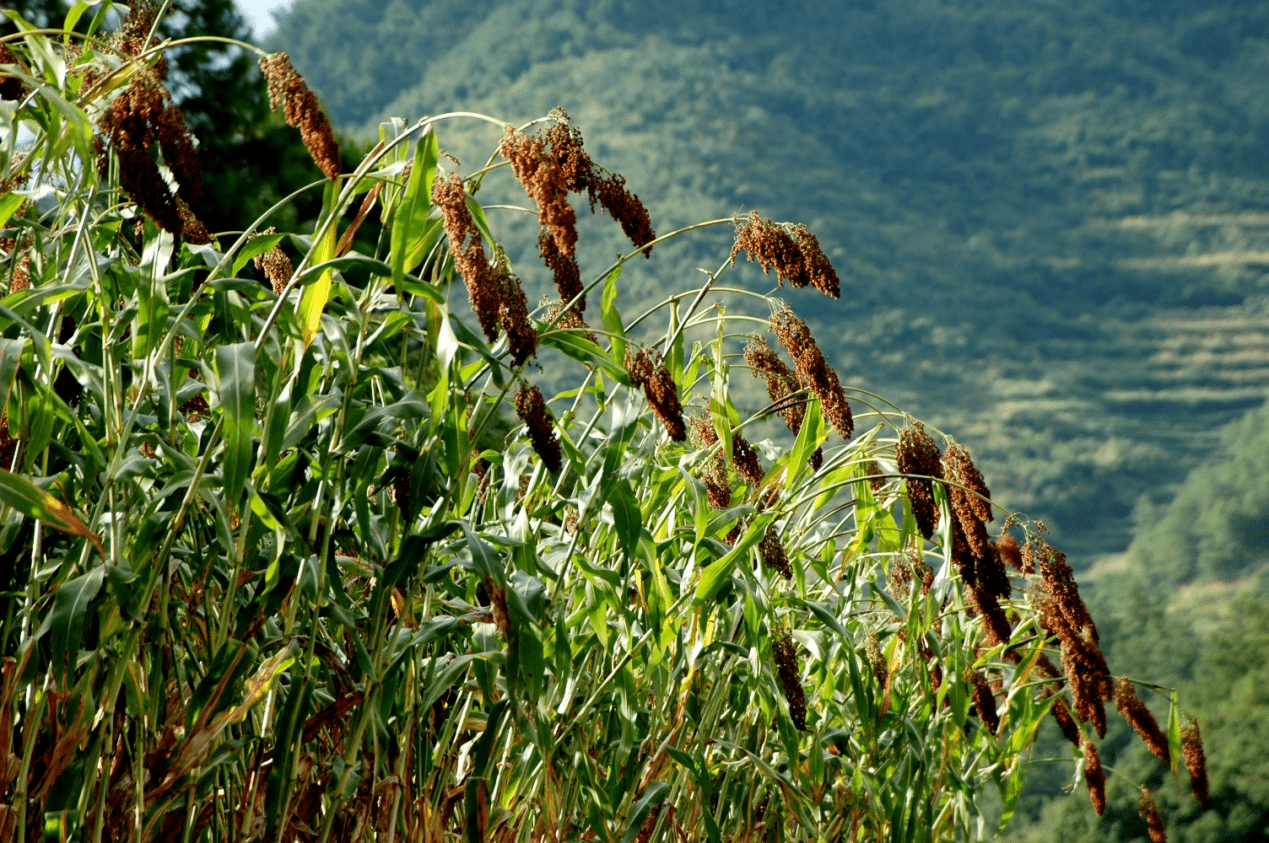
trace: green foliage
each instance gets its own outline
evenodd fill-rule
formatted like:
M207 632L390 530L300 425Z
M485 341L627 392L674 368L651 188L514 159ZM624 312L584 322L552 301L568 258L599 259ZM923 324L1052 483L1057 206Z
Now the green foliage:
M1264 254L1269 248L1264 213L1269 206L1269 109L1258 94L1269 58L1269 6L1237 0L1192 4L1077 0L1049 5L922 0L749 3L522 0L455 4L401 0L300 0L269 42L288 51L348 130L369 134L384 115L418 116L463 108L527 120L560 103L593 133L609 165L626 175L671 228L734 213L757 203L775 219L806 219L839 267L855 317L845 331L832 311L810 319L833 357L862 386L875 386L940 427L974 433L1001 500L1044 518L1079 565L1130 543L1134 502L1145 493L1160 504L1215 444L1212 432L1263 401L1269 381ZM467 164L484 158L496 130L454 128L446 132L446 147ZM632 285L653 301L676 291L678 280L648 267L628 269ZM704 236L677 248L685 265L710 266L717 245ZM592 236L596 259L612 257L617 234ZM527 264L533 238L515 236L526 248L512 257Z
M603 330L586 325L580 298L531 310L477 192L506 168L494 158L462 179L435 139L457 115L381 124L380 144L349 172L309 186L321 209L315 226L250 243L249 234L277 221L266 213L241 236L211 237L192 217L151 214L181 200L184 166L157 70L162 49L101 35L68 54L63 40L22 27L9 64L28 91L5 104L0 175L7 293L1 301L0 548L17 573L4 597L0 699L0 837L159 840L553 839L946 840L977 838L1015 810L1028 746L1056 700L1079 702L1045 660L1055 611L1083 612L1068 571L1030 523L1009 516L1041 574L1009 575L981 520L987 489L964 464L951 481L923 427L880 398L852 386L853 423L835 375L781 302L727 282L730 256L700 284L635 311L623 269L695 230L744 223L729 217L672 232L585 273ZM547 238L556 237L564 190L598 189L604 209L625 226L638 206L619 181L592 165L559 112L541 120L556 136L518 176L535 198ZM777 403L750 413L737 402L752 330L774 333L797 364ZM324 148L301 80L272 78L310 149ZM796 433L747 445L746 437L779 412ZM382 227L366 252L351 235L373 213ZM516 345L528 335L538 349L539 375ZM770 322L746 315L746 304L774 310ZM478 318L461 303L465 283Z

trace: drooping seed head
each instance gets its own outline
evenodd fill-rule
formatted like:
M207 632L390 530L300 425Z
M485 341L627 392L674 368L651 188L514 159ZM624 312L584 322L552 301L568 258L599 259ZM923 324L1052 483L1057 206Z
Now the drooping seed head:
M993 734L998 733L1000 726L1000 721L995 698L987 679L978 671L970 669L967 674L971 685L973 705L983 725Z
M907 425L899 431L899 441L895 450L898 467L901 474L912 475L905 478L907 494L916 523L923 536L928 539L932 537L938 525L939 512L934 499L932 478L942 479L943 475L939 452L937 446L919 421L909 419Z
M1115 685L1115 699L1116 707L1134 729L1152 753L1167 765L1171 759L1168 741L1154 716L1137 694L1133 683L1126 677L1120 677Z
M1146 820L1148 833L1151 843L1166 843L1167 840L1165 826L1152 794L1147 786L1141 785L1142 796L1139 806L1139 814Z
M788 704L790 716L795 727L800 731L807 731L806 717L805 693L801 682L796 653L790 633L785 627L773 630L771 640L773 658L776 664L779 678Z
M286 124L300 131L302 139L312 158L329 180L336 180L342 169L340 150L329 121L321 109L316 95L309 87L303 76L296 71L286 52L277 52L261 58L259 63L266 81L270 106L275 110L282 107Z
M498 290L498 319L506 334L513 361L518 367L536 354L537 332L528 315L527 300L519 281L511 271L506 256L500 252L492 270Z
M562 463L562 451L554 430L554 419L539 388L534 385L522 385L516 394L514 402L517 414L524 423L532 446L542 460L543 464L552 473L559 473Z
M774 524L767 526L765 534L759 545L759 550L763 563L769 568L776 571L787 581L792 581L793 571L785 550Z
M1094 744L1086 738L1083 742L1083 753L1085 761L1084 777L1090 794L1090 800L1098 816L1104 816L1106 805L1105 785L1106 781L1100 757Z
M677 387L656 348L646 347L636 350L632 347L627 350L625 362L627 371L633 385L642 388L649 405L673 440L683 442L686 438L686 429Z
M836 373L827 363L805 322L799 318L784 304L776 308L770 320L770 325L777 338L794 360L800 380L820 401L824 418L830 423L843 439L849 439L853 433L854 425L852 413Z
M1190 784L1193 795L1200 805L1207 805L1209 786L1205 755L1199 725L1196 719L1190 717L1181 729L1182 749L1186 768L1190 778Z

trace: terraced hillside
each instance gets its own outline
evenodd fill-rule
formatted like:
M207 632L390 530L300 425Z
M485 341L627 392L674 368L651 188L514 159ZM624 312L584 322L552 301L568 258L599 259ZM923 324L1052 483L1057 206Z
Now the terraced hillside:
M986 466L999 500L1048 519L1061 543L1084 561L1125 548L1140 497L1164 500L1188 470L1209 455L1217 428L1263 401L1269 389L1269 104L1260 93L1269 70L1269 6L1228 0L1197 6L1172 0L1008 4L929 0L724 4L695 0L484 0L461 5L383 0L299 0L271 45L289 50L347 130L369 132L385 116L417 117L463 107L518 122L563 104L582 128L594 158L625 176L652 209L658 230L756 208L768 217L804 221L818 234L842 275L852 314L839 324L814 325L848 383L893 394L926 418L956 431ZM722 230L675 249L676 278L633 272L625 282L651 297L696 281L695 265L713 268L730 243ZM473 169L497 142L496 129L442 129L442 143ZM547 273L525 254L516 267L527 282L549 288ZM525 202L490 181L486 202ZM505 210L494 215L496 226L533 224ZM619 244L601 241L591 265L610 257Z

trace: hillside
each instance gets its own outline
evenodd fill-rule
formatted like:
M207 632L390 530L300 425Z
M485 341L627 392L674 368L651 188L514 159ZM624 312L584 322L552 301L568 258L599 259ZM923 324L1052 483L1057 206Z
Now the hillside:
M1024 819L1008 838L1029 843L1105 843L1145 838L1144 824L1131 809L1131 790L1142 780L1157 789L1169 823L1168 839L1174 843L1266 840L1269 818L1269 636L1269 612L1264 599L1269 582L1269 408L1261 408L1227 427L1214 459L1190 474L1169 506L1140 513L1140 532L1123 558L1092 570L1091 606L1104 640L1113 642L1106 654L1113 671L1180 687L1183 705L1199 719L1204 736L1212 797L1205 812L1188 798L1184 774L1175 782L1162 765L1138 746L1123 718L1114 717L1102 748L1103 760L1118 771L1108 790L1110 802L1120 804L1099 823L1088 805L1059 796L1061 787L1070 783L1069 768L1037 764L1031 781L1032 799L1023 801ZM1050 735L1035 752L1037 758L1066 756L1060 736ZM1166 701L1154 697L1156 713L1166 717Z
M459 5L392 0L299 0L269 45L289 51L345 128L366 133L389 114L411 118L462 108L520 122L562 104L582 128L595 159L624 175L652 210L658 230L755 208L768 217L806 221L835 260L854 314L845 324L814 324L848 383L884 390L943 428L957 430L983 463L1001 502L1049 519L1059 542L1083 563L1126 547L1140 497L1164 503L1185 473L1212 452L1219 427L1263 401L1269 381L1269 107L1260 92L1269 66L1269 6L1225 0L1200 7L1180 2L1041 2L1022 6L959 0L768 3L478 0ZM720 232L678 248L682 277L630 274L626 282L652 296L696 281L690 266L715 266L729 239ZM497 131L446 128L441 142L473 169L497 141ZM520 274L547 289L546 273L521 255ZM503 214L495 225L526 224Z

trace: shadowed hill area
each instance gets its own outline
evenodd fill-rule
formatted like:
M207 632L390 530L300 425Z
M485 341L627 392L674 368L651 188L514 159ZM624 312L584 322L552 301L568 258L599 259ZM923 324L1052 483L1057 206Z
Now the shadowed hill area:
M962 432L1003 503L1045 517L1077 563L1127 546L1133 508L1143 495L1159 502L1216 445L1215 430L1265 399L1269 371L1269 105L1260 94L1269 65L1269 6L1224 0L1199 7L1181 2L1043 2L1018 5L957 1L759 3L490 0L451 4L380 0L299 0L269 45L289 51L344 127L369 134L379 119L466 109L522 121L562 104L591 139L595 159L625 176L651 209L658 231L756 208L770 218L805 221L839 267L851 313L841 324L812 324L849 385L883 389L942 427ZM441 141L473 170L497 143L496 130L441 127ZM685 281L632 272L627 281L651 297ZM683 266L703 265L717 241L677 247ZM527 283L548 287L547 274L526 254L518 266ZM495 225L529 225L503 214Z

